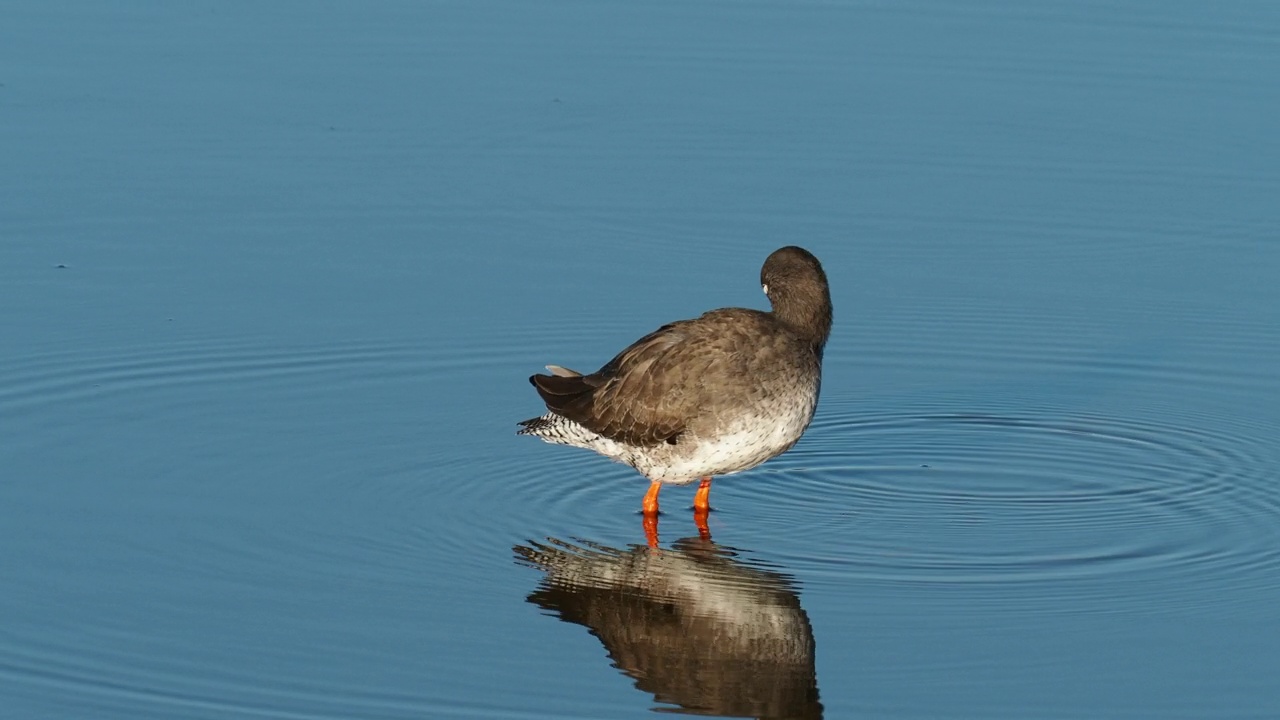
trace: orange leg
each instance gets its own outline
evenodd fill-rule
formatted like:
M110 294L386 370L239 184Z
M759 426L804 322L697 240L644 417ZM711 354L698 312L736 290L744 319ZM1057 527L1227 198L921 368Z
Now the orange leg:
M659 548L658 527L658 517L655 513L651 515L647 514L643 516L643 526L647 543L650 548Z
M711 540L711 534L707 525L707 521L709 513L706 511L695 510L694 515L695 524L701 539L705 541Z
M662 484L655 481L651 485L644 498L642 508L644 516L657 516L659 512L659 506L658 499Z
M710 510L709 500L712 478L709 476L702 478L694 499L694 508L696 512L705 513Z

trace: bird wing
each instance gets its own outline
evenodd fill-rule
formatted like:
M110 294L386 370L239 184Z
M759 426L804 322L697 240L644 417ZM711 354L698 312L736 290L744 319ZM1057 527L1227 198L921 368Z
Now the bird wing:
M554 375L535 375L530 378L550 410L612 440L638 446L651 446L665 442L674 443L697 408L700 387L698 347L703 336L696 320L668 324L636 341L594 373L583 376L567 376L553 370Z

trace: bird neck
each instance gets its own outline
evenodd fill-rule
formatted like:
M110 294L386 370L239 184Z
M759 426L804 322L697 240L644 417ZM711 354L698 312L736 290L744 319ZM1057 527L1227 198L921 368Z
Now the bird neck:
M807 297L778 297L773 304L773 315L799 336L813 344L816 352L820 355L829 337L833 321L831 300L828 291L824 288L822 293Z

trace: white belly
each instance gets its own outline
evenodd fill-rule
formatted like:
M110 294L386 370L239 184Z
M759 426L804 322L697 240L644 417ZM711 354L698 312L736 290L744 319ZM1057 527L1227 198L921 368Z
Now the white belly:
M778 403L746 414L700 435L693 431L681 435L677 443L643 447L632 446L603 437L552 412L542 417L548 424L534 433L548 442L586 448L634 468L651 480L671 484L686 484L707 476L722 476L750 469L787 450L797 442L811 421L817 402L817 387L800 402Z
M750 469L784 452L796 443L812 420L817 400L816 392L805 402L774 408L779 411L741 419L722 430L702 437L694 435L682 436L677 444L646 453L637 453L631 458L620 458L652 480L674 484L689 483L702 477L727 475Z

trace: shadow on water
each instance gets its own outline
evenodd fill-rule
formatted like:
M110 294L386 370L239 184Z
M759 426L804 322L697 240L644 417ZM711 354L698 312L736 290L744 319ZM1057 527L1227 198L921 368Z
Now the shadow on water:
M614 665L659 702L675 706L655 710L713 716L772 718L821 718L823 714L816 682L814 637L791 576L743 562L738 551L695 536L679 540L667 549L638 545L618 549L583 540L571 542L553 539L513 547L518 563L544 571L545 576L526 600L566 621L587 627L604 645Z

